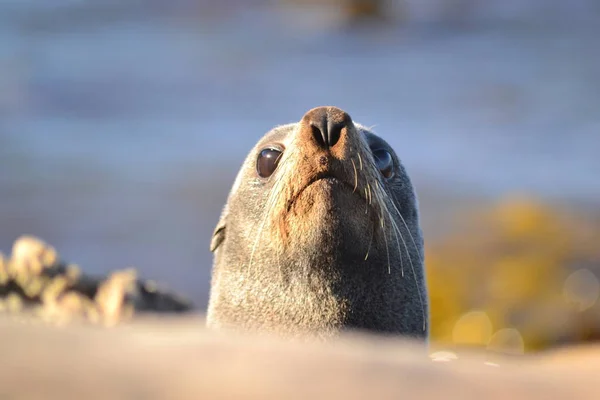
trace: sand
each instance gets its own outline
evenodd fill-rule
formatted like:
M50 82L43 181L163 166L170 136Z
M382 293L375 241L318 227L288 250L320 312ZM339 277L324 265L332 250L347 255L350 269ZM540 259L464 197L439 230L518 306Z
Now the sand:
M383 339L358 335L347 335L332 343L307 343L291 342L269 337L252 337L206 330L201 316L140 317L111 329L82 323L57 328L40 322L22 322L16 317L0 317L0 331L2 359L0 366L0 399L233 399L402 399L599 399L600 393L597 377L600 368L600 347L573 348L532 356L506 357L474 352L461 354L449 362L434 361L422 345L402 340Z

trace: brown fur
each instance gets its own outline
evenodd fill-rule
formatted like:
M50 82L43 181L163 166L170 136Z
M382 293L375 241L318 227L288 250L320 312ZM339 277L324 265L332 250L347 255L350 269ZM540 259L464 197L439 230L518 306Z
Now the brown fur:
M347 113L334 107L319 107L307 112L299 123L277 127L263 137L250 153L239 173L216 230L211 247L216 253L207 322L210 327L275 332L289 336L309 334L327 338L345 329L361 329L384 333L397 333L424 338L427 333L427 305L422 256L422 239L415 193L404 168L387 143L362 126L354 124ZM256 172L256 159L262 149L275 146L283 151L277 169L271 177L263 179ZM395 161L395 178L384 180L376 165L372 149L388 149ZM329 129L329 145L318 133Z

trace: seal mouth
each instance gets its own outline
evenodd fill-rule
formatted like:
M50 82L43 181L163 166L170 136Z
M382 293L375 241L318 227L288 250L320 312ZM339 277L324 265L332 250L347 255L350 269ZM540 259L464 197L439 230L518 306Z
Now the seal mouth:
M325 181L329 182L332 184L344 186L354 192L360 197L360 193L357 191L355 186L344 180L330 173L325 172L316 175L312 178L288 201L287 209L288 213L293 205L297 200L304 192L306 190L318 182Z

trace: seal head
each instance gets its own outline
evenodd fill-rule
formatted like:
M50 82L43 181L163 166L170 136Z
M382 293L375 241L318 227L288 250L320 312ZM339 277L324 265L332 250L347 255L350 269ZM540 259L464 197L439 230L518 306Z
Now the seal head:
M347 329L355 329L425 338L428 330L428 306L423 260L423 243L416 195L410 180L397 155L385 141L363 126L354 123L347 113L335 107L318 107L307 112L300 122L276 127L265 135L248 155L237 177L214 233L211 245L214 259L207 323L210 327L276 333L287 336L312 335L327 338Z

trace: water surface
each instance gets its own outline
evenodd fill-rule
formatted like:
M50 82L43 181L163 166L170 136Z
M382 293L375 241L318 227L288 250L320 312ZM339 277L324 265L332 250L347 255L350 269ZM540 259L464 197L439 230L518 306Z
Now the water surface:
M58 7L43 6L44 2L4 2L0 7L0 248L8 251L11 242L22 233L38 234L56 246L65 257L96 273L134 265L146 276L162 281L190 295L200 306L205 305L210 269L208 243L229 186L248 149L273 125L298 120L307 109L330 103L346 109L355 120L372 127L395 147L421 191L426 232L435 230L437 218L445 212L445 199L456 196L493 198L512 193L531 193L550 200L584 200L597 205L600 194L598 150L600 146L600 28L594 25L492 25L457 31L399 27L354 31L300 23L294 15L255 8L224 13L216 7L210 15L182 0L170 6L151 3L152 7L132 2L125 5L60 1Z

